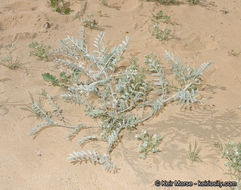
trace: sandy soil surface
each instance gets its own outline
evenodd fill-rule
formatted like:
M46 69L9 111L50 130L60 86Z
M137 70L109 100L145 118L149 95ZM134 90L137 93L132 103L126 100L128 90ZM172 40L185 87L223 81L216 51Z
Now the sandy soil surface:
M199 4L194 6L184 1L177 5L166 6L139 0L109 0L108 4L120 7L117 9L104 6L97 0L74 0L69 3L72 11L69 15L62 15L54 11L46 0L0 0L0 51L1 57L10 54L14 57L18 57L23 65L18 69L12 70L0 65L0 190L111 190L160 189L154 186L154 180L173 180L177 179L190 181L205 180L230 180L229 176L224 174L226 170L224 162L213 143L219 141L225 143L230 139L234 141L241 141L241 112L238 108L241 103L241 55L233 56L228 53L232 50L241 52L241 1L237 0L200 0ZM166 107L163 113L139 127L138 131L124 132L124 136L120 144L112 153L112 158L120 168L119 172L115 174L106 173L102 166L89 164L73 165L66 160L67 154L81 149L77 142L80 137L86 135L89 131L83 131L71 141L66 140L67 129L51 128L44 130L34 139L29 136L30 129L40 121L20 108L31 102L28 92L32 93L34 97L38 96L40 89L44 88L61 102L60 89L50 87L42 78L41 74L45 72L56 72L56 64L52 62L44 62L28 55L30 50L28 44L33 41L42 42L56 48L59 40L64 38L67 34L76 37L81 27L80 19L73 19L76 11L82 11L84 16L92 13L105 33L105 45L117 44L127 35L131 38L125 57L138 56L140 64L147 52L152 52L162 58L165 50L171 50L184 59L186 63L197 67L201 63L210 61L214 63L205 74L204 87L200 93L205 97L204 106L191 110L184 110L174 104ZM163 151L156 154L150 154L146 160L138 159L138 143L134 137L137 132L145 128L150 132L165 136L159 148ZM163 27L167 26L171 31L170 39L166 41L160 41L151 36L152 22L152 13L161 10L170 17L170 24L163 23ZM78 107L63 103L66 118L74 122L88 121ZM191 163L187 156L188 143L197 140L202 149L200 155L202 162ZM87 29L87 37L91 41L100 31ZM172 188L162 187L162 189L220 189L218 188ZM50 28L45 28L45 22L50 22ZM101 148L102 144L91 144L95 147ZM97 14L100 9L104 16Z

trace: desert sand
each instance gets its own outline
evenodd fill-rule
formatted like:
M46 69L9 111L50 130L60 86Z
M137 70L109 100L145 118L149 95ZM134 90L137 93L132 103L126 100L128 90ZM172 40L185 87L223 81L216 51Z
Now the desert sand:
M0 52L1 58L10 53L13 57L18 57L22 64L19 69L13 70L0 65L0 190L111 190L186 189L220 189L219 187L213 188L183 187L154 187L154 180L184 180L188 181L207 180L219 180L228 181L232 179L226 173L225 161L215 147L213 143L218 142L226 143L230 140L237 142L241 140L241 110L237 108L241 103L241 55L233 56L228 53L232 50L241 52L241 0L200 0L200 4L192 5L184 0L178 5L163 5L157 4L153 1L129 0L108 0L109 4L119 8L106 7L96 0L70 0L71 11L69 15L63 15L56 12L46 0L0 0ZM163 56L164 50L169 50L182 57L185 63L197 67L202 63L209 61L214 62L204 75L204 84L201 93L205 99L203 105L191 110L185 110L175 104L169 104L159 116L145 122L143 126L138 126L138 130L130 132L125 131L122 140L112 154L112 159L121 170L115 174L105 172L102 166L86 163L74 165L67 161L68 154L82 149L77 142L80 137L86 135L89 131L82 131L71 141L67 140L68 129L52 127L44 130L35 138L29 136L30 129L40 122L28 112L24 112L21 108L31 103L28 92L32 93L34 97L38 97L41 88L44 88L63 105L65 117L74 122L88 121L79 107L64 103L60 96L61 89L52 87L43 80L41 74L45 72L56 73L56 63L42 61L33 56L29 56L30 49L27 45L33 41L41 42L54 48L58 48L58 41L68 35L76 37L82 26L80 19L73 19L76 11L81 11L83 15L92 14L105 33L105 43L108 47L123 41L125 36L129 36L130 42L125 57L129 58L133 56L138 57L139 63L143 63L144 55L152 52L157 55L165 62ZM146 129L151 133L155 133L165 137L160 145L161 152L148 155L147 159L143 160L138 158L138 141L133 136L142 129ZM170 38L166 41L157 40L151 35L152 25L152 13L161 10L170 17L170 24L163 23L163 27L168 26L171 32ZM196 139L201 148L200 157L203 161L191 163L187 156L188 144ZM87 29L87 38L90 43L100 31ZM92 143L90 146L102 149L102 144ZM50 28L45 27L46 21L50 24ZM97 13L101 10L103 15Z

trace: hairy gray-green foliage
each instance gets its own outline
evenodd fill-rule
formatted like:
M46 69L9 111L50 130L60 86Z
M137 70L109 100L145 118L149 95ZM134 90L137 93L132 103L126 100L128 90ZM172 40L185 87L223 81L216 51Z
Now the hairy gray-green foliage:
M231 189L235 190L239 190L241 187L241 142L237 143L233 142L228 142L227 144L223 145L219 143L216 144L221 152L222 152L222 156L227 160L225 163L226 166L228 170L227 174L229 174L237 183L237 187L232 187Z
M54 99L44 90L41 90L39 101L36 101L31 98L33 103L31 108L32 112L42 119L42 122L32 128L30 135L34 135L40 128L45 127L51 125L61 126L65 126L65 123L62 115L62 111L59 106L55 103ZM40 104L40 100L46 99L52 107L52 110L50 111L45 110L43 106ZM55 121L53 120L53 116L55 116L57 117ZM57 120L59 121L56 121Z
M152 80L154 80L154 85L155 85L157 89L156 91L162 94L162 96L165 96L167 91L168 83L168 82L165 78L165 76L163 70L161 66L160 60L154 55L152 53L150 54L145 56L144 62L148 67L148 71L152 73L152 76L156 77Z
M160 149L158 147L159 144L162 139L163 138L155 134L149 134L146 130L142 130L141 133L142 134L138 134L135 136L137 139L142 141L142 144L139 144L139 148L140 158L141 158L145 159L148 153L151 152L153 153L160 152Z
M40 96L38 100L34 100L34 99L31 93L29 93L29 95L31 99L31 106L29 105L25 105L27 106L20 108L23 110L30 112L36 116L37 118L41 118L43 116L41 111L39 111L43 109L42 108ZM35 108L37 107L38 109Z
M89 161L93 163L98 163L102 165L109 171L116 171L116 167L111 160L110 154L118 144L122 130L134 130L138 125L152 117L168 103L179 100L183 104L196 102L197 88L201 81L201 74L210 64L203 64L199 69L194 69L190 67L191 71L187 71L181 67L175 67L180 64L174 57L174 55L167 52L167 57L173 66L173 72L175 72L179 81L175 90L168 90L169 83L165 76L164 71L160 62L155 56L151 54L145 57L145 62L148 67L140 67L136 59L132 58L128 67L122 68L118 67L118 63L121 61L129 43L129 38L127 37L120 44L108 49L102 42L105 34L101 32L94 41L93 46L94 50L90 50L87 45L85 35L85 31L83 28L78 39L69 36L60 42L60 48L50 52L56 57L55 61L62 66L61 71L65 71L66 76L71 76L66 85L66 91L62 94L62 98L71 103L84 105L86 111L90 117L97 120L101 123L100 126L87 126L83 123L72 126L64 122L61 109L57 105L53 99L46 92L42 92L42 96L51 103L53 111L46 111L36 103L33 104L35 112L40 115L43 121L32 129L32 134L34 134L43 127L50 125L62 127L70 128L71 130L67 137L70 139L76 136L79 130L95 128L100 129L98 134L84 137L80 140L80 144L94 140L106 142L107 146L105 154L88 151L75 152L70 155L70 159L75 162ZM149 81L144 77L149 74L153 75L154 81ZM192 92L194 84L196 88L194 95ZM182 76L186 79L183 81Z
M87 152L83 151L79 152L73 152L73 153L69 155L68 160L69 160L73 163L80 162L80 163L89 161L90 162L93 164L98 164L103 165L104 169L107 171L114 172L116 171L116 167L114 163L110 161L109 157L106 155L104 155L104 156L94 150L92 151L88 150Z
M206 69L208 67L213 63L209 62L201 64L199 68L194 68L190 66L184 66L182 60L179 60L179 56L175 58L174 54L167 51L164 53L166 54L166 58L172 63L172 70L177 81L180 86L179 88L178 86L178 93L176 97L175 96L175 100L179 100L178 103L184 105L184 103L189 104L189 103L193 103L198 101L199 92L198 87L201 84L202 80L201 76Z

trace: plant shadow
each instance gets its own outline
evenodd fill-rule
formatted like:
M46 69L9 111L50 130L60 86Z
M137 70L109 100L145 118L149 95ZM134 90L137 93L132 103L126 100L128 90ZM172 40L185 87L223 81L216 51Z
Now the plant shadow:
M152 134L165 135L160 145L161 153L149 154L146 160L142 162L140 159L136 159L138 155L136 146L133 138L132 144L128 143L124 146L125 142L121 144L123 154L126 162L136 173L140 177L142 181L144 180L148 181L148 179L144 179L144 176L153 176L153 171L161 171L161 169L170 170L188 170L192 169L195 165L191 165L187 155L188 151L188 144L190 143L190 139L196 139L201 149L200 155L201 161L199 164L211 165L218 167L216 164L216 160L220 158L214 145L215 142L226 142L233 138L239 138L241 131L241 123L237 113L232 110L227 110L223 113L219 114L216 110L198 110L192 111L182 112L174 116L171 116L166 120L150 125L144 127ZM150 165L152 165L152 170L149 170Z

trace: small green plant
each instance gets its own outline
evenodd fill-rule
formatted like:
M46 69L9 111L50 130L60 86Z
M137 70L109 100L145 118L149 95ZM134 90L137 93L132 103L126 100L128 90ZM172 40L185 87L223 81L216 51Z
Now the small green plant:
M50 0L50 3L51 7L55 8L56 12L60 13L69 14L71 10L68 6L67 8L68 3L65 3L64 0Z
M54 86L60 86L58 79L54 76L49 73L46 73L42 74L43 79L48 82L49 82Z
M69 14L71 10L70 8L66 8L65 10L64 8L64 14Z
M85 13L87 8L87 1L85 1L82 7L79 11L75 12L74 17L74 19L78 19L81 20L81 19Z
M82 19L82 23L84 27L87 27L91 29L97 29L98 28L98 24L96 20L92 18L93 16L93 14L89 14L88 13L87 18Z
M199 154L201 150L200 146L199 148L197 143L196 140L192 149L192 147L191 143L189 143L188 156L188 157L192 162L196 161L200 161L201 160L199 156Z
M83 15L82 16L81 11L77 11L76 13L75 11L74 18L74 19L78 19L81 20L81 18Z
M153 36L157 39L162 40L160 41L167 40L168 38L168 36L170 32L169 32L168 28L165 28L164 30L160 28L160 26L158 22L156 22L153 26L152 36Z
M101 10L98 10L97 13L100 17L108 17L108 15Z
M147 132L146 130L142 130L141 134L138 134L135 136L137 139L142 141L142 144L139 144L139 148L140 158L141 158L145 159L148 153L151 152L153 153L160 152L160 149L158 147L159 144L162 139L163 138L155 134L152 135Z
M175 4L179 1L177 0L153 0L156 1L158 3L163 4L167 4L165 5L171 4ZM153 1L151 0L146 0L149 1Z
M169 21L170 17L166 15L164 15L162 10L161 9L158 13L154 14L153 13L153 18L156 20L161 20L166 23Z
M119 10L120 8L121 7L115 4L110 4L109 5L108 0L100 0L100 3L105 6L109 8L113 8Z
M43 79L48 82L49 82L54 86L61 86L65 88L69 88L68 87L67 85L71 82L70 81L71 76L67 76L65 72L61 72L59 75L59 79L56 78L56 76L49 74L51 73L46 73L42 74Z
M103 5L108 7L109 6L107 0L100 0L100 3Z
M199 0L189 0L187 1L193 4L198 4L199 2Z
M33 42L29 44L29 47L33 49L33 51L30 51L29 55L32 56L36 56L40 58L41 60L45 60L48 61L49 59L49 54L50 56L49 50L52 48L49 46L47 46L43 44L37 42Z
M98 10L97 12L100 17L104 16L103 15L103 14L102 10Z
M224 151L223 150L223 145L219 142L214 142L214 145L218 150L220 152Z
M223 146L221 143L215 143L218 145L216 145L222 153L223 159L224 157L227 161L226 160L225 164L228 170L227 174L231 176L231 178L235 180L237 182L237 186L236 187L232 187L231 189L236 190L240 190L241 188L241 142L237 143L233 142L229 142Z
M14 70L20 67L21 65L19 61L19 58L15 58L15 60L12 56L8 55L4 58L0 58L0 65L4 66L12 70Z

